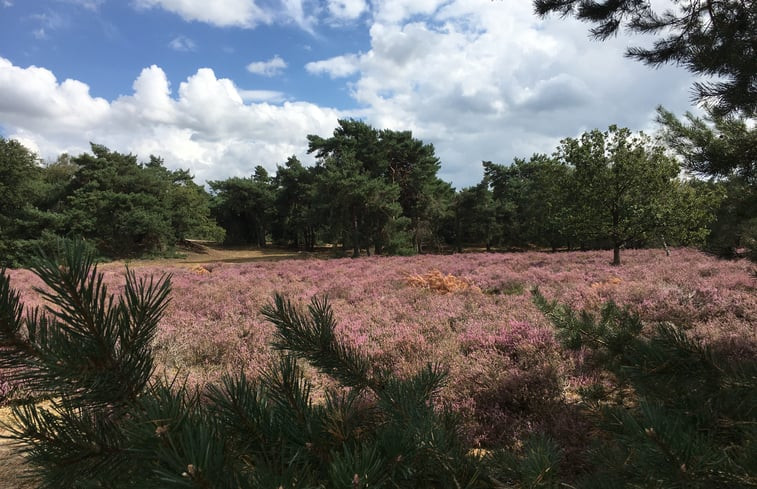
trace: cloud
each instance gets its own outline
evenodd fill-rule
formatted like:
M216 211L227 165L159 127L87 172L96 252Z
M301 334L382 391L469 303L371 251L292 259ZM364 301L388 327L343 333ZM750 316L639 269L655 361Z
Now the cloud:
M315 36L315 27L318 23L318 17L324 9L314 0L287 0L261 1L260 4L255 0L133 0L133 5L138 9L144 10L158 8L175 14L189 22L201 22L220 27L233 27L253 29L261 25L279 24L283 25L292 24ZM364 0L337 0L337 3L344 3L344 8L340 11L346 15L354 15L355 11ZM95 1L101 0L68 0L80 2Z
M310 62L305 65L306 70L312 74L328 74L332 79L337 78L347 77L358 72L359 68L359 56L350 53L349 55L339 56L325 60Z
M307 32L314 33L314 26L317 22L317 19L312 15L308 15L306 12L306 7L303 3L303 0L281 0L283 12L277 16L285 23L291 21Z
M380 23L398 23L416 16L431 16L441 7L450 0L375 0L373 4L375 20ZM511 8L509 2L504 8ZM521 2L522 3L531 3L526 1Z
M43 134L63 135L85 131L101 123L108 108L108 103L104 99L91 96L87 85L78 81L69 79L59 83L53 73L46 69L33 66L24 69L14 66L8 59L0 58L0 117L5 128L14 127L36 130Z
M328 0L328 11L333 18L344 21L349 20L355 20L368 10L368 6L364 0Z
M237 90L242 99L247 102L260 102L262 101L275 103L283 101L286 97L282 92L270 90Z
M134 5L140 9L160 8L178 15L187 21L198 21L221 27L234 27L253 28L260 24L270 24L273 20L272 15L257 5L254 0L215 0L211 1L203 0L135 0Z
M468 0L375 0L370 27L370 48L308 63L305 70L314 75L327 75L333 78L351 77L344 81L363 118L373 126L413 130L415 136L433 143L443 162L441 177L453 181L458 187L476 183L481 177L481 160L489 160L509 164L514 157L529 157L533 152L551 153L562 138L579 135L582 131L618 124L636 130L650 128L656 105L663 104L677 112L689 109L688 91L692 78L685 70L669 67L653 70L622 56L628 40L620 38L601 43L589 41L585 24L560 18L541 20L533 16L531 2L472 2Z
M231 80L217 77L212 69L204 68L180 83L174 93L164 71L155 65L143 69L133 84L133 92L111 101L91 96L88 85L76 80L58 81L50 70L33 66L24 68L13 65L9 60L0 57L0 115L6 136L24 141L44 158L53 159L63 152L77 154L89 150L89 141L105 145L116 151L135 153L146 160L149 154L161 155L170 168L189 168L199 181L249 175L258 163L273 171L293 153L307 162L307 134L330 134L343 113L306 102L272 102L284 97L277 92L238 89Z
M86 9L96 11L106 0L57 0L61 1L79 6Z
M94 98L84 82L73 80L58 81L50 71L36 67L20 68L0 58L0 118L7 133L35 143L44 156L85 151L88 141L100 142L120 151L162 154L170 164L190 168L202 180L246 174L259 162L270 169L291 154L304 155L307 134L330 135L339 117L357 116L376 127L413 131L415 136L434 144L443 165L439 175L459 188L480 181L482 159L508 164L515 157L528 157L534 152L551 153L563 137L580 135L583 131L615 124L637 130L654 128L655 107L660 104L678 114L690 109L689 91L693 78L683 68L667 67L655 71L622 56L629 40L621 37L599 43L590 41L586 25L565 18L536 19L531 10L531 2L498 2L459 0L374 0L370 2L333 0L319 7L308 1L292 1L275 13L263 12L250 0L221 0L214 2L186 0L135 0L144 8L165 8L191 20L244 27L284 21L312 26L314 15L332 19L339 27L368 28L369 44L306 63L305 68L310 75L331 77L336 89L351 94L342 111L294 100L283 93L244 85L244 89L204 67L173 87L160 66L146 67L133 83L133 92L113 100ZM271 77L284 71L288 64L278 56L249 65L250 72ZM214 10L218 4L230 9L226 13Z
M69 20L58 13L54 11L47 11L47 12L29 15L29 19L33 21L38 27L32 31L32 35L37 39L42 40L48 39L51 32L68 27L70 24Z
M263 76L270 77L277 76L287 67L287 63L282 58L277 55L267 61L263 61L253 62L247 65L247 70L251 73Z
M191 39L183 35L179 35L173 39L169 43L169 47L174 50L182 52L188 52L196 50L196 43Z

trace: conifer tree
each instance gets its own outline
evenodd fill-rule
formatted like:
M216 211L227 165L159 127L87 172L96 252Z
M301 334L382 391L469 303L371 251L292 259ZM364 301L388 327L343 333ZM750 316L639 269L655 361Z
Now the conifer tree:
M711 77L711 80L695 83L693 90L697 101L705 103L720 114L740 114L752 118L757 112L757 5L754 0L673 0L666 2L656 2L648 0L532 0L536 13L541 16L555 13L593 24L590 33L596 39L605 40L622 31L652 36L654 41L650 47L630 47L625 55L655 68L668 63L683 66L693 74Z

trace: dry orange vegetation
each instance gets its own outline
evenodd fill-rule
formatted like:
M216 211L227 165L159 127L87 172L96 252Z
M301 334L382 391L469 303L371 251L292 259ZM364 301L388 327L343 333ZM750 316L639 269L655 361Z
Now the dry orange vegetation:
M454 292L469 290L475 292L481 292L481 289L473 284L470 280L457 277L451 274L445 275L438 270L433 270L425 274L411 274L406 277L406 282L413 287L424 288L443 293Z

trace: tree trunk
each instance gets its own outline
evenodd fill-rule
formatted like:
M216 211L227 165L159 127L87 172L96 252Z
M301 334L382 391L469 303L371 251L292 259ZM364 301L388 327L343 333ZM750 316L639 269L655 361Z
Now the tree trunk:
M359 232L358 218L356 213L354 211L352 218L353 224L353 253L352 258L358 258L360 255Z
M617 206L613 208L612 217L612 226L613 246L614 244L613 253L613 260L612 265L617 266L621 265L620 254L620 248L621 244L618 240L620 235L618 231L619 227L619 219L620 221L619 213Z
M665 239L663 235L662 238L662 243L667 257L668 256L669 258L670 254L670 251Z

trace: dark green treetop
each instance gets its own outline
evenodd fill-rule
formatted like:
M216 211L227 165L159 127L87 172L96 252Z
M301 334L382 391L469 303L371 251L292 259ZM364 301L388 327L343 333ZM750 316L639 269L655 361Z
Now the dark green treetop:
M685 168L700 177L707 177L712 180L711 185L724 192L725 196L716 212L717 217L707 242L708 249L724 256L734 256L743 248L752 259L757 259L757 130L752 122L743 118L721 116L711 113L704 119L687 112L683 121L670 112L660 107L658 111L658 120L662 128L662 135L669 146L681 159Z

